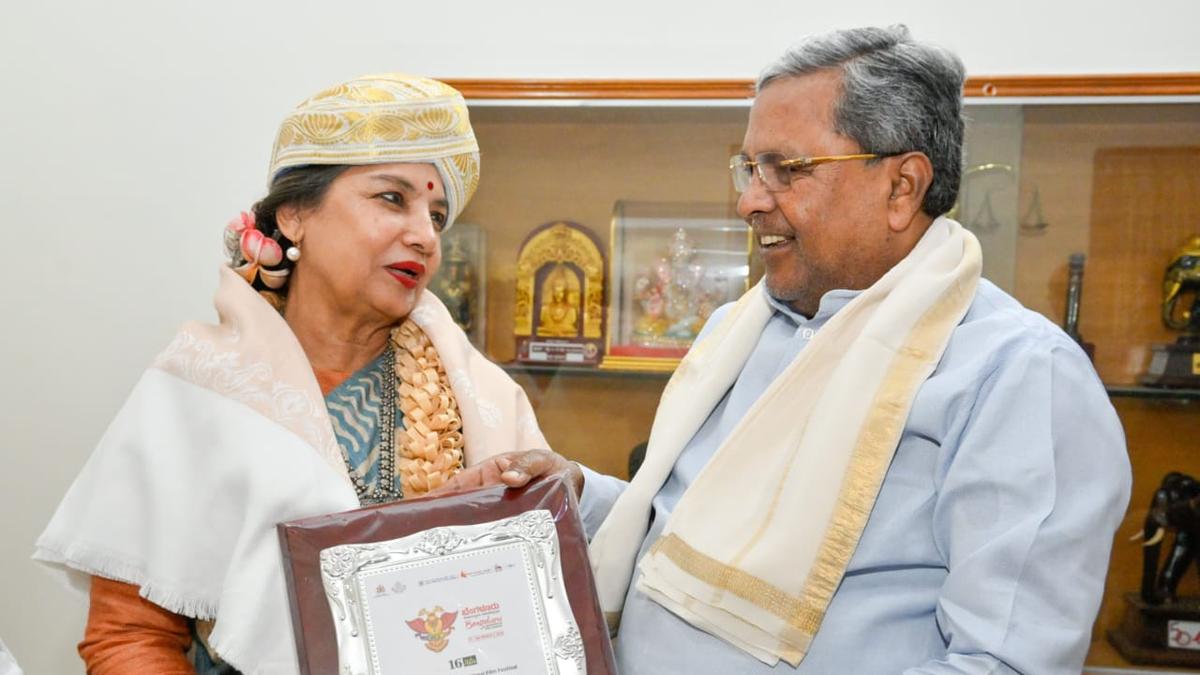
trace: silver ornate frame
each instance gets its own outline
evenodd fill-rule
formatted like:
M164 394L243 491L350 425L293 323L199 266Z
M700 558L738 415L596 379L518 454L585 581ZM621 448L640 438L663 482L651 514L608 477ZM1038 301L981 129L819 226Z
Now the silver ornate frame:
M337 638L340 675L382 675L370 645L372 628L365 612L357 577L364 572L383 571L415 562L515 543L524 545L536 569L531 576L531 589L542 635L550 638L543 647L548 668L557 675L586 675L583 642L570 606L562 576L558 536L552 516L548 510L539 509L501 520L477 525L438 527L389 541L369 544L346 544L323 549L320 554L322 580L334 621Z

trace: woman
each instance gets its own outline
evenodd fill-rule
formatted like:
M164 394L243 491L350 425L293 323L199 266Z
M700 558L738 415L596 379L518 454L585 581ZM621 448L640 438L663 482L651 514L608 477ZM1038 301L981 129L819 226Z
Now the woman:
M475 350L426 286L441 262L440 235L461 212L478 182L478 149L461 95L441 82L395 74L360 77L306 100L283 122L273 151L269 195L226 228L231 265L223 269L215 301L220 325L187 324L141 379L38 541L37 559L92 575L90 620L80 651L91 673L277 673L297 669L275 525L279 522L422 494L498 452L547 446L524 394L504 373Z

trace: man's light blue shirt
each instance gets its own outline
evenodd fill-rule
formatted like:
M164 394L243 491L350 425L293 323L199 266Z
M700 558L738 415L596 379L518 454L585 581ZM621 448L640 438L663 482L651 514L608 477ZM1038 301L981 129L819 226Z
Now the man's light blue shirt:
M1080 348L1055 326L984 279L963 322L954 331L939 366L919 390L893 460L859 544L808 653L795 673L1080 673L1103 589L1112 538L1128 503L1131 477L1121 426L1093 367ZM739 377L678 458L671 474L654 499L651 524L638 559L660 535L675 505L742 416L830 318L858 294L844 290L827 292L811 320L768 296L774 312ZM786 664L771 667L682 621L630 585L615 647L620 673L761 673L794 670ZM587 470L581 506L591 537L627 483ZM715 313L705 330L721 319L728 306Z

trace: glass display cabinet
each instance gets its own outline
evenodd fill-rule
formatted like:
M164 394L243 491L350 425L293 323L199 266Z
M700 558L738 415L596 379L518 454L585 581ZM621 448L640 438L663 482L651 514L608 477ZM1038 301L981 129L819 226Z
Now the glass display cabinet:
M621 202L614 207L610 239L610 282L607 345L601 368L616 370L672 371L687 351L714 309L738 298L748 289L750 246L750 235L748 225L731 215L728 203Z
M646 439L665 380L711 311L758 281L762 268L749 252L747 229L736 217L727 159L741 144L753 88L747 81L546 82L454 81L467 97L483 157L481 187L461 219L484 225L488 247L474 269L489 290L475 325L485 332L487 353L525 386L551 446L602 472L625 476L631 456ZM1144 672L1115 649L1106 636L1124 620L1128 594L1139 590L1144 547L1128 539L1141 531L1159 482L1171 470L1200 477L1200 386L1146 386L1154 357L1189 333L1163 321L1173 277L1180 281L1172 311L1178 323L1195 291L1187 273L1187 243L1200 234L1200 74L1187 75L973 78L968 81L966 167L955 217L979 236L986 277L1093 348L1095 366L1125 427L1134 477L1133 501L1115 539L1107 587L1088 658L1088 672ZM560 220L578 223L594 232L607 256L605 353L596 367L517 364L513 313L517 282L517 253L526 237L541 224ZM1178 589L1181 596L1200 597L1200 576L1189 572Z
M474 345L482 351L486 351L487 284L486 255L486 230L478 224L468 223L457 223L442 237L443 257L440 271L432 281L429 288L446 306L455 321L466 333Z

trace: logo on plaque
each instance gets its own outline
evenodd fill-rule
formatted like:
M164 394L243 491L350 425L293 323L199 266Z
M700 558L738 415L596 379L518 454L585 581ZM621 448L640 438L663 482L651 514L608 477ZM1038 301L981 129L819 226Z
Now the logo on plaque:
M517 263L514 311L514 333L517 339L517 360L529 363L596 365L602 356L604 316L605 259L595 235L581 225L559 220L542 226L532 232L521 248Z
M431 610L420 609L416 618L405 622L414 632L416 637L424 642L427 649L434 652L441 652L448 646L450 635L453 631L455 621L457 617L457 612L445 612L442 607L436 606Z

